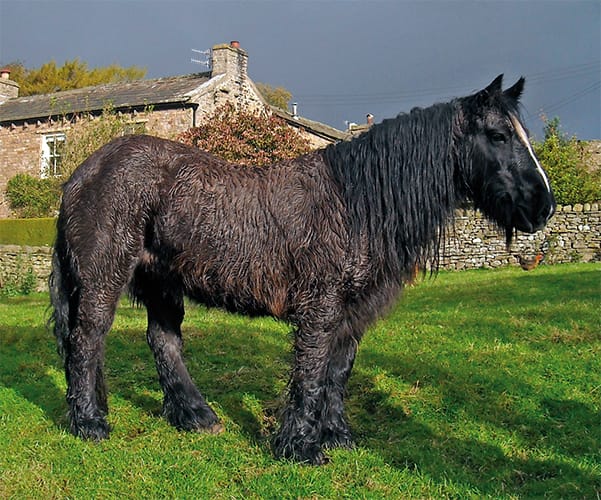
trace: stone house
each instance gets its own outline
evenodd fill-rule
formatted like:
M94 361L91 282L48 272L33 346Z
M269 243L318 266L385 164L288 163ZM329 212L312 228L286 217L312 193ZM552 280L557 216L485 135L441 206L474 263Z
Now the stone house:
M268 106L247 74L248 54L235 42L213 46L210 71L203 73L103 85L42 95L18 97L19 85L11 80L9 71L2 70L0 76L0 219L10 215L5 193L7 181L19 172L42 177L52 175L60 154L60 144L65 141L67 129L85 125L86 119L78 120L81 116L98 116L108 104L116 111L129 115L133 124L143 125L147 133L171 139L191 127L199 125L219 107L229 100L240 109L261 110L277 114L309 140L313 147L320 147L346 138L346 134L331 127Z

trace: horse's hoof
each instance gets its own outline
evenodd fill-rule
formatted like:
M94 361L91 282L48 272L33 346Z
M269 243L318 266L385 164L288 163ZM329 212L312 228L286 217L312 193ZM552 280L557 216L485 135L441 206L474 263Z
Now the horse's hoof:
M100 441L108 438L110 433L110 427L104 418L94 418L90 419L83 419L71 422L70 429L72 434L85 440L96 441Z
M179 430L198 432L204 432L212 434L218 434L225 429L214 412L208 405L203 405L195 408L178 406L170 404L166 401L164 405L163 414L169 423Z
M286 445L282 446L282 443L277 443L274 447L274 455L278 458L288 459L303 464L318 466L327 464L329 462L329 458L318 446L300 447L292 445Z
M214 424L207 428L202 429L198 429L199 432L205 432L209 434L217 435L222 433L225 432L225 426L220 422L218 422Z
M355 448L355 444L349 434L343 434L335 435L331 434L322 440L322 446L326 449L333 449L338 448L347 449L351 450Z
M320 450L317 453L308 458L305 462L311 465L319 466L328 464L330 460L328 456Z

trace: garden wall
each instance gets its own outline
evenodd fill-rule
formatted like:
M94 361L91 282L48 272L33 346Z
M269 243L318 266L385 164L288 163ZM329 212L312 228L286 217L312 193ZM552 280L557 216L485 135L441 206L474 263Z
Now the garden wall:
M456 217L455 232L450 234L442 262L442 268L457 270L479 268L490 268L517 264L516 254L529 258L534 257L544 246L549 248L545 251L545 263L586 262L601 262L601 211L598 203L559 206L556 213L545 229L534 234L519 233L513 242L509 254L505 248L505 239L480 213L469 210L458 210Z
M51 256L52 249L49 246L37 247L10 245L0 245L0 288L19 288L24 278L31 270L36 277L35 291L44 291L48 289L47 283L50 272Z
M506 251L504 237L479 213L469 210L458 210L455 227L447 241L441 268L456 270L480 268L491 268L509 265L517 265L516 254L531 258L544 246L548 246L544 262L548 264L570 262L601 262L601 211L598 203L559 207L557 212L545 230L531 235L520 233L514 241L510 254ZM50 269L51 249L47 247L33 247L6 245L0 245L0 286L17 281L32 268L37 280L37 290L46 290Z

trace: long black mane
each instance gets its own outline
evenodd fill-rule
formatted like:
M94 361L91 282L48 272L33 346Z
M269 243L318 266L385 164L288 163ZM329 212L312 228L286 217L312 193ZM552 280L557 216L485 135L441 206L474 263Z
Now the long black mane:
M326 148L324 154L336 180L339 184L350 217L351 231L355 237L365 236L368 241L371 257L379 260L387 275L399 275L418 265L422 267L428 263L436 270L440 259L440 249L444 245L447 223L452 220L457 200L453 167L454 124L457 113L456 102L433 105L424 109L418 108L373 126L368 132L348 142L337 143Z

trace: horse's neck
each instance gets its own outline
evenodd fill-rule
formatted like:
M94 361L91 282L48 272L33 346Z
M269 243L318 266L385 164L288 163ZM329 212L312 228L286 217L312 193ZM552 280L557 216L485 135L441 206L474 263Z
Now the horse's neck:
M455 201L455 194L451 160L451 124L453 117L450 108L439 108L424 110L376 125L366 136L355 139L352 143L339 145L335 151L325 151L341 186L349 215L349 223L355 234L366 231L372 247L372 252L376 252L383 261L393 259L403 268L426 260L438 262L438 250L445 232L445 226L452 217Z

